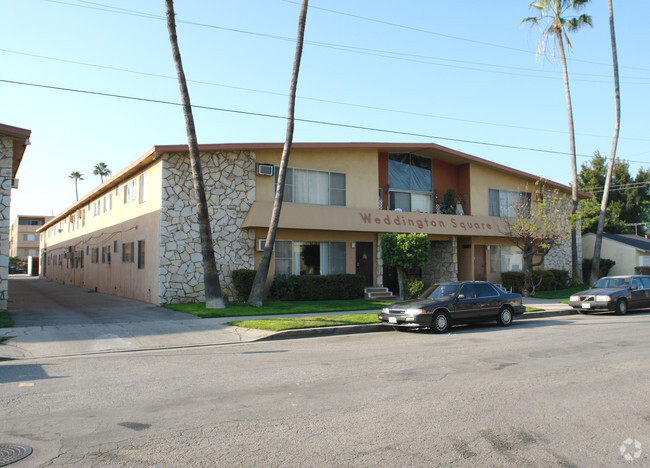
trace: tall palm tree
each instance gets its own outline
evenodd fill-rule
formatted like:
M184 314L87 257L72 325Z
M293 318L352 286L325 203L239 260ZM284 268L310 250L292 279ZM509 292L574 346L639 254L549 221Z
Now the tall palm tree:
M613 61L615 96L615 127L614 134L603 195L601 202L601 206L592 261L591 278L591 282L595 282L599 276L601 251L606 211L607 207L610 187L618 140L620 124L620 95L618 66L612 0L608 0L609 20L611 45Z
M269 265L274 244L282 206L286 174L293 139L295 108L295 102L297 83L301 61L308 4L308 0L302 0L299 16L299 20L295 54L294 59L291 79L286 136L282 154L270 224L262 257L249 295L248 304L257 307L261 307L264 288L268 274Z
M101 179L101 183L103 184L103 177L105 176L109 176L112 172L104 162L98 162L94 167L93 174L95 175L99 175Z
M530 3L530 8L536 10L537 16L525 18L522 23L528 23L532 26L540 26L542 31L539 43L539 53L545 52L549 40L553 41L559 50L563 69L564 83L567 106L569 128L572 178L572 216L578 212L578 201L577 186L578 188L576 157L574 124L564 43L569 49L573 48L567 33L576 31L587 25L592 26L591 17L585 14L569 18L564 16L571 10L577 12L583 8L591 0L541 0ZM581 266L578 261L576 226L571 228L572 266L572 276L574 281L580 281Z
M176 69L187 133L190 159L196 202L204 276L206 308L225 308L219 281L219 276L216 265L213 243L201 164L191 104L177 38L173 0L165 0L167 24L174 62Z
M75 189L76 199L78 202L78 181L80 180L84 180L83 178L83 174L78 171L73 171L69 176L69 178L74 179L75 185Z

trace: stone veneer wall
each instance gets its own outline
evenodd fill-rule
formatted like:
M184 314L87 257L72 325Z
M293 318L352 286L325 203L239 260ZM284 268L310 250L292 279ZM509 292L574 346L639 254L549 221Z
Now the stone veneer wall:
M161 304L170 303L204 301L203 273L198 224L189 155L185 153L169 153L163 155L159 285L159 300ZM232 271L239 269L254 269L254 232L242 231L241 226L255 199L255 153L247 151L235 152L208 152L200 154L218 270L223 293L230 298L234 297Z
M13 139L9 137L0 137L0 310L6 310L8 298L8 276L9 254L10 206L10 196L12 181L13 149Z
M570 279L572 276L572 271L571 238L569 234L563 243L551 249L544 259L543 269L559 269L568 271ZM582 282L582 245L581 224L579 219L576 224L577 239L578 271L579 281ZM563 197L562 205L570 212L571 200L569 197ZM545 199L550 199L558 196L557 193L546 190L544 194Z
M429 261L422 269L422 279L425 284L429 285L440 282L453 281L458 281L458 265L457 242L457 237L453 235L451 241L432 241L429 256Z

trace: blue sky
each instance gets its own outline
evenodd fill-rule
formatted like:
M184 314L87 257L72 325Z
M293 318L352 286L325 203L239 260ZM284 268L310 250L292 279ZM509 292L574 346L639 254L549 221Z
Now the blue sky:
M537 58L538 31L520 25L522 18L532 15L527 2L470 0L464 2L364 0L311 0L295 111L298 118L422 135L417 136L297 122L293 141L309 142L342 141L433 142L569 185L570 181L569 139L561 64L550 58ZM31 129L33 134L18 175L21 187L12 193L12 217L18 214L55 214L74 202L74 182L67 176L77 170L85 176L79 184L80 197L101 182L92 173L93 164L102 161L116 173L154 145L187 143L181 107L15 84L10 81L174 102L180 101L164 16L164 0L0 0L0 123ZM299 8L299 0L175 1L180 46L193 105L285 117ZM599 0L586 8L595 26L573 34L569 65L579 165L587 161L596 149L609 156L614 126L614 96L606 0ZM614 1L621 84L622 118L618 156L630 161L631 172L650 165L648 110L650 103L650 52L646 19L650 16L650 2ZM195 114L199 143L244 142L283 142L286 125L283 120L221 111L196 109ZM562 154L503 148L497 145L533 148Z

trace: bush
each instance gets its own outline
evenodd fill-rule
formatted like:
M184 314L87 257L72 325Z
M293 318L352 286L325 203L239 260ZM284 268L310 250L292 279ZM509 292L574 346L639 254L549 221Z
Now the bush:
M614 260L603 258L601 258L599 266L599 273L598 278L602 277L607 276L609 272L616 262ZM590 281L592 265L592 258L583 258L583 275L584 283L588 284Z
M650 275L650 267L646 266L636 266L635 269L635 274L642 275Z
M365 277L361 275L343 274L337 275L316 275L294 276L281 276L274 279L272 284L270 293L273 298L281 300L299 300L303 301L320 300L336 300L355 299L363 297L364 293Z
M416 278L409 278L406 282L406 293L407 299L414 298L418 297L422 292L424 290L425 286L424 282Z
M569 273L565 270L554 270L533 270L532 275L532 282L536 285L540 283L535 289L537 291L544 291L562 289L568 287L569 277ZM516 292L521 293L524 285L524 272L502 272L502 284L504 288ZM540 282L540 277L542 281Z
M238 300L245 301L248 299L256 273L256 270L245 270L234 270L232 273L234 290Z

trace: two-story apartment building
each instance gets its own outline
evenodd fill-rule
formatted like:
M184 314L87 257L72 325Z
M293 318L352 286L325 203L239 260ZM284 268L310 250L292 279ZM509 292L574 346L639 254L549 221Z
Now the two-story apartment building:
M431 241L430 263L417 273L427 282L461 279L486 279L499 282L501 271L522 270L521 256L507 238L503 217L512 215L512 206L537 181L535 176L433 144L347 143L293 143L286 183L285 198L273 255L269 281L273 275L355 273L365 275L367 285L381 285L392 282L393 272L382 265L379 248L381 235L388 232L425 232ZM203 300L203 286L198 227L187 146L157 146L40 228L42 276L48 279L159 304ZM254 269L260 260L270 218L282 143L200 145L200 149L218 266L224 290L232 297L232 270ZM570 248L568 242L546 257L545 267L570 269ZM457 214L441 214L439 206L448 190L453 188L460 206ZM570 188L548 180L547 187L559 190L563 196L570 197Z
M39 256L39 236L36 230L54 216L22 215L18 215L12 220L9 236L9 253L10 257L18 257L22 259L26 259L30 256Z

